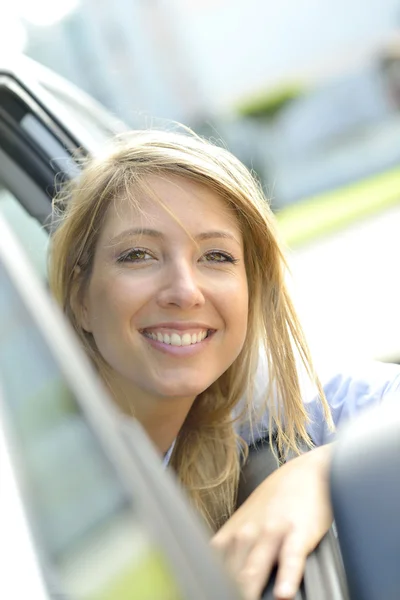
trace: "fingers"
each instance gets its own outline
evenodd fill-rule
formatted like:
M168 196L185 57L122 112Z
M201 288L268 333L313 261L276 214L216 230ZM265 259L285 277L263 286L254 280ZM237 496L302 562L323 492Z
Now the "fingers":
M258 536L258 529L253 523L247 523L232 533L230 531L223 528L214 537L211 542L212 547L216 549L222 557L225 565L230 572L235 577L245 563L257 540Z
M307 542L305 538L297 533L292 533L287 536L283 542L279 556L279 564L276 582L274 588L274 595L277 600L292 600L299 588L304 574L305 564L308 552L307 547Z
M272 569L276 562L279 549L280 540L276 538L267 543L264 541L257 544L249 555L245 564L237 576L237 580L244 594L245 600L257 600L260 596L270 576Z
M274 590L274 597L278 600L293 600L300 586L304 571L306 559L310 549L310 541L305 531L295 530L283 530L279 527L271 526L260 529L249 523L233 531L222 528L212 541L212 546L219 551L227 567L240 586L246 600L258 600L271 574L273 568L278 562L278 570Z
M212 546L218 550L222 556L225 564L243 591L246 600L255 600L259 597L267 582L273 568L277 561L284 533L279 527L273 526L259 528L249 523L234 531L221 529L219 533L212 539Z

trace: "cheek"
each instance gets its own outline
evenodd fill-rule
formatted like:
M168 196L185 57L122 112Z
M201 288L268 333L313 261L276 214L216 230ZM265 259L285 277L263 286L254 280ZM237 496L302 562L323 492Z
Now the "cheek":
M100 277L94 280L90 290L89 303L89 311L91 331L98 350L105 361L114 368L118 370L119 366L123 363L126 350L132 344L132 317L135 313L135 295L131 294L125 282L120 277L106 279Z
M118 323L126 320L132 312L134 308L132 304L132 299L136 296L129 293L129 289L124 281L120 278L112 278L98 277L92 280L89 292L88 310L90 322L94 332L114 328Z
M247 333L248 315L248 307L249 299L247 281L245 276L238 281L234 282L234 285L226 286L221 300L225 316L226 324L239 343L243 343Z
M235 338L236 336L242 345L246 339L248 324L248 298L247 294L242 297L240 302L234 302L233 304L235 308L234 313L232 316L233 321L233 325L235 329Z

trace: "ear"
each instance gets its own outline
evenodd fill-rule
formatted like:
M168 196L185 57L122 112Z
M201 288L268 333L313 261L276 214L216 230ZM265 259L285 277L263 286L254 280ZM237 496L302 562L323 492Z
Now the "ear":
M87 332L91 333L89 304L88 297L88 286L84 284L81 269L78 265L74 270L73 281L71 291L71 308L76 321L81 328Z

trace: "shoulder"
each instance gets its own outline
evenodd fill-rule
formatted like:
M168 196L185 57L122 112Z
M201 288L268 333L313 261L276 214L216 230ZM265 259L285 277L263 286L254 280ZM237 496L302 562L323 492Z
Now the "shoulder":
M329 364L323 365L319 373L324 392L330 407L335 426L339 428L349 421L357 417L366 411L378 405L388 397L400 391L400 365L373 361L362 361L335 365ZM327 429L317 397L305 399L311 420L310 433L317 445L333 440L334 435Z

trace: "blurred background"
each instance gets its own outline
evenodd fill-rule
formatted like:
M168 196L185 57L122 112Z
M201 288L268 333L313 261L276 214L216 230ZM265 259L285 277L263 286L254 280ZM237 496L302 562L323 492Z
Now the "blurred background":
M318 357L346 359L376 358L400 362L400 291L397 279L400 240L400 0L170 0L16 0L6 4L4 0L0 9L0 58L24 53L69 80L101 102L107 109L131 127L171 127L171 121L179 121L228 148L256 172L277 215L289 254L293 291L311 345Z

